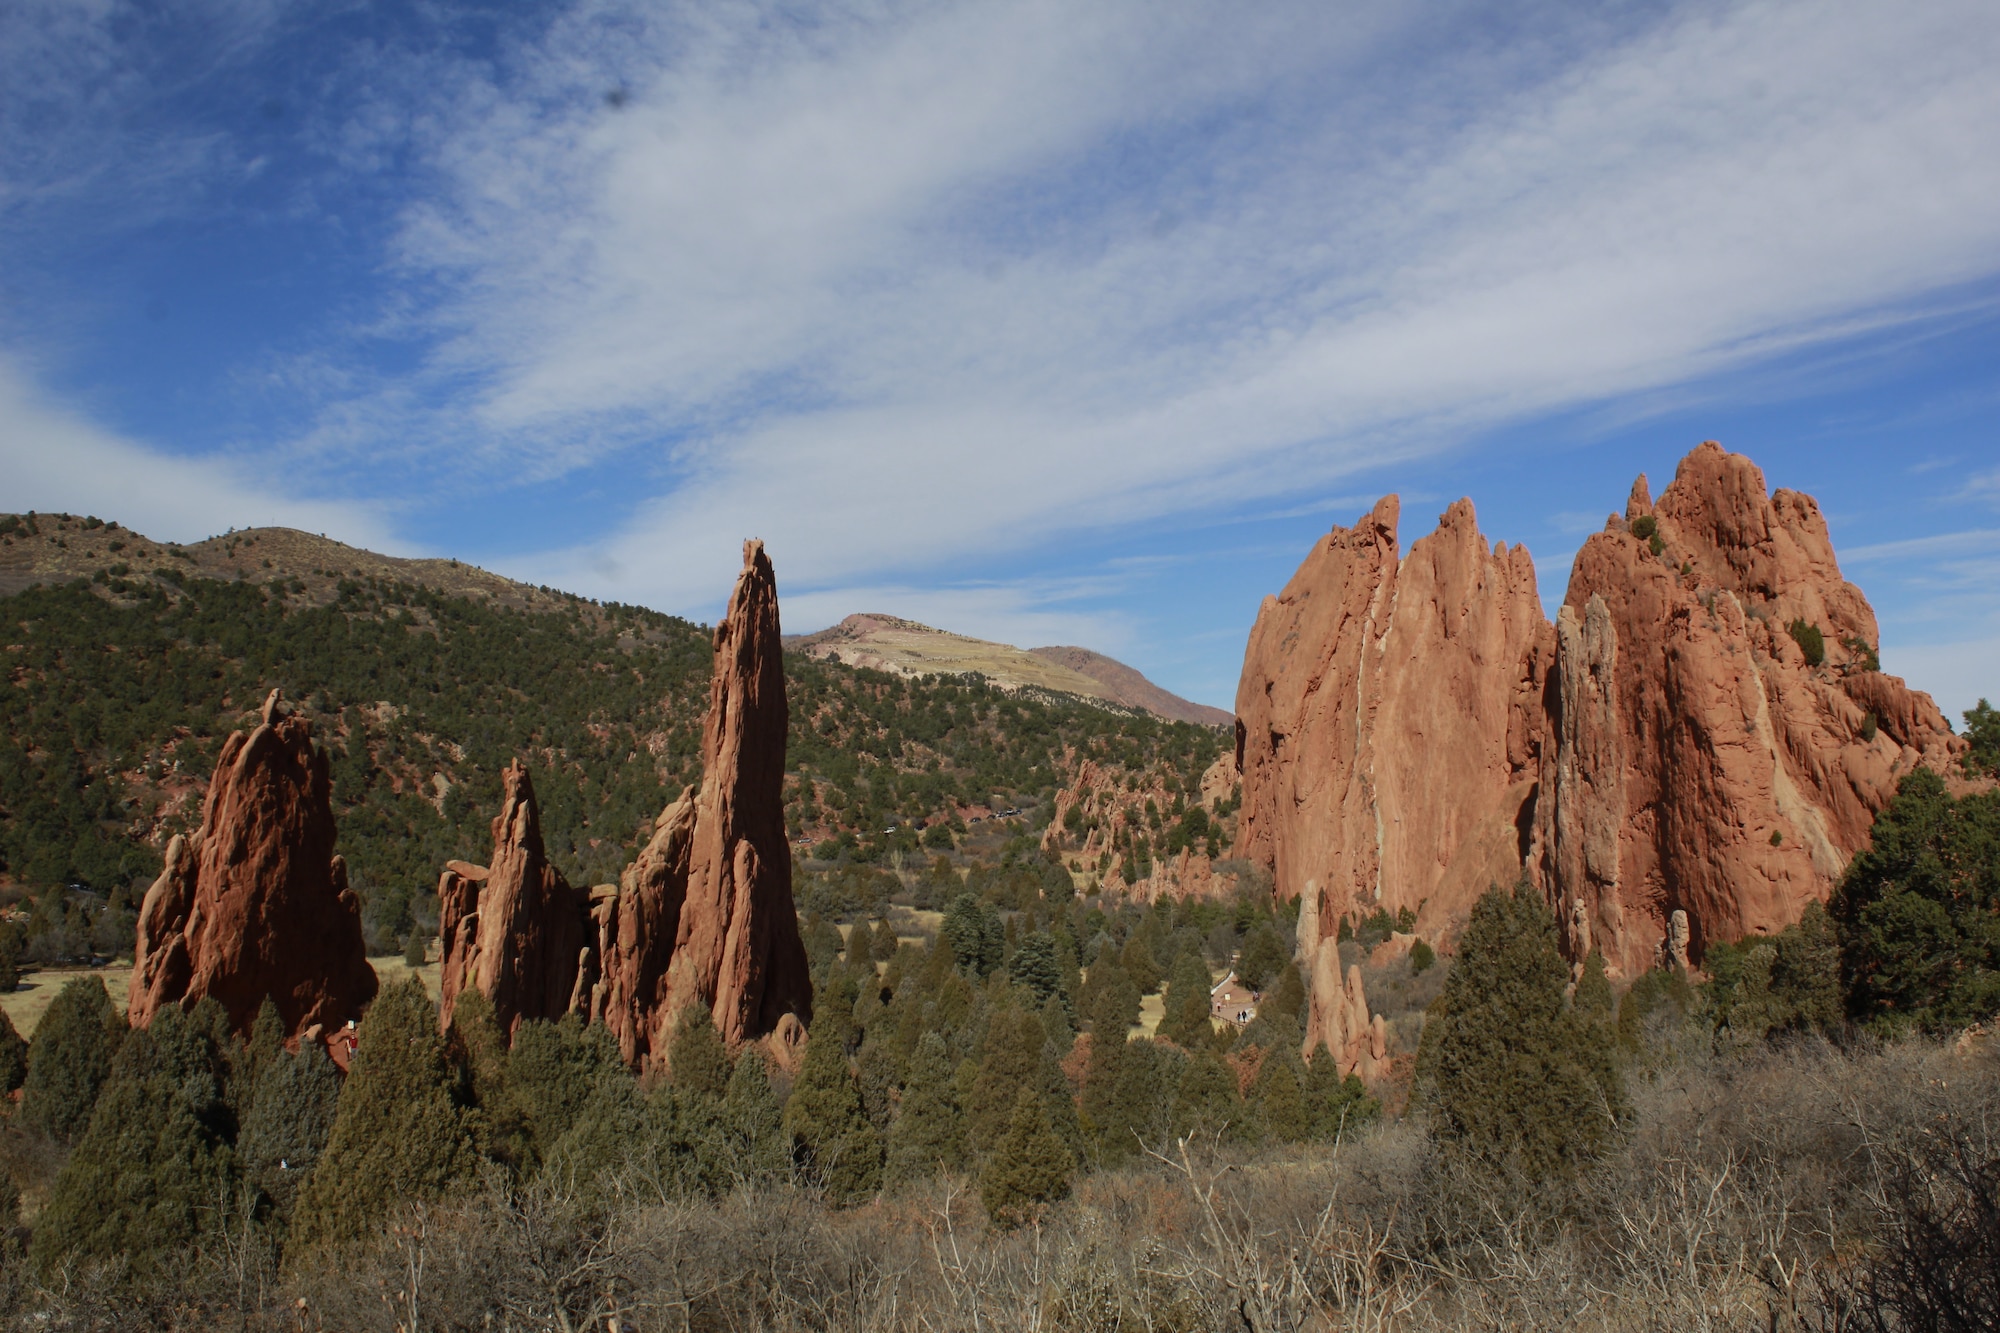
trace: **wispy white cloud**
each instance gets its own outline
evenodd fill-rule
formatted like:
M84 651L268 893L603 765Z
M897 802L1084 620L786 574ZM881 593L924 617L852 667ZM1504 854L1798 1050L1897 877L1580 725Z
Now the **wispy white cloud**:
M369 507L361 504L289 496L281 478L258 475L254 464L172 457L106 431L75 411L42 398L17 368L0 358L0 473L6 477L6 498L0 508L39 508L47 512L93 513L114 518L149 537L174 541L197 541L232 527L280 525L326 534L355 545L396 554L409 549Z
M1697 4L1626 31L1560 26L1548 41L1436 47L1399 12L1094 5L1024 3L863 8L788 27L751 5L686 14L590 7L490 79L455 83L431 144L442 190L408 215L400 257L413 273L448 276L438 370L477 385L476 420L507 451L555 472L622 447L651 454L661 491L588 554L617 569L624 594L680 605L726 578L737 537L759 531L809 586L910 577L940 560L1016 549L1048 533L1279 496L1439 447L1492 423L1666 385L1924 313L1927 298L1993 272L2000 252L2000 163L1985 140L2000 116L2000 28L1985 5Z

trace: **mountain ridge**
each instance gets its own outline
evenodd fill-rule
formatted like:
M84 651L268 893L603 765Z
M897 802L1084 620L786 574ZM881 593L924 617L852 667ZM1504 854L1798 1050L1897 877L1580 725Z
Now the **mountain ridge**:
M1004 690L1048 689L1144 711L1167 719L1214 727L1231 726L1233 714L1176 696L1150 681L1137 669L1090 649L1074 646L1050 646L1027 649L956 633L885 613L855 613L826 629L786 638L786 648L816 657L905 676L979 673Z

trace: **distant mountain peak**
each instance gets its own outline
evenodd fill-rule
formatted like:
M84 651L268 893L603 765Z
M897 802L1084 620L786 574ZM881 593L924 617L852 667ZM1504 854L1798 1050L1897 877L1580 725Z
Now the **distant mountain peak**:
M885 613L856 613L824 631L787 638L787 648L816 657L906 676L978 673L1005 689L1036 688L1068 693L1146 711L1165 718L1209 726L1230 726L1232 714L1178 697L1151 682L1136 669L1090 649L1068 646L1029 649L961 635Z

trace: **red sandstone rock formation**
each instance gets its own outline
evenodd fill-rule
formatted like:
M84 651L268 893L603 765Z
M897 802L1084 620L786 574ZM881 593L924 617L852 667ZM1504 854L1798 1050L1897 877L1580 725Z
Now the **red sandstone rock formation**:
M1824 521L1811 497L1782 489L1767 496L1763 474L1747 459L1707 442L1688 455L1656 505L1641 476L1625 509L1579 550L1559 620L1549 702L1552 742L1545 753L1531 867L1556 905L1572 958L1600 948L1612 967L1632 975L1668 957L1673 913L1685 909L1693 957L1709 943L1780 930L1797 919L1808 902L1825 900L1903 776L1920 763L1948 770L1961 745L1929 697L1867 666L1879 641L1874 615L1861 591L1841 577ZM1824 661L1813 666L1788 628L1797 621L1818 628Z
M1566 601L1553 628L1542 615L1526 550L1485 545L1463 500L1399 561L1394 497L1317 545L1280 597L1266 599L1248 646L1238 700L1238 763L1245 789L1236 851L1270 867L1280 898L1300 897L1300 957L1315 975L1312 1033L1357 1032L1329 935L1341 914L1415 908L1426 936L1447 940L1483 890L1529 872L1557 906L1572 959L1601 948L1613 969L1634 974L1674 951L1781 928L1828 893L1903 775L1919 763L1946 770L1962 747L1928 697L1867 666L1877 643L1875 619L1860 591L1843 580L1815 502L1788 490L1769 495L1755 466L1708 443L1691 453L1656 506L1642 476L1626 508L1578 552ZM1815 667L1787 628L1796 620L1819 628L1825 659ZM1679 946L1669 936L1678 912L1687 924Z
M452 862L440 878L440 935L443 949L441 1022L448 1028L458 996L467 988L477 988L492 1004L495 1021L510 1039L522 1020L556 1018L588 1001L578 992L579 971L591 966L588 903L547 859L538 821L538 812L529 771L516 761L503 772L503 806L492 824L494 847L490 869Z
M1056 792L1052 817L1040 840L1044 850L1057 853L1079 873L1097 876L1101 889L1149 902L1160 896L1227 898L1237 891L1236 877L1215 872L1211 858L1191 847L1176 855L1155 858L1145 875L1138 875L1117 840L1126 827L1125 812L1142 812L1149 800L1164 816L1171 815L1180 788L1167 786L1171 775L1162 769L1145 775L1141 786L1128 787L1129 775L1122 769L1109 769L1088 758L1068 754L1069 777ZM1212 815L1218 802L1230 796L1235 786L1235 767L1232 758L1223 755L1204 772L1196 799ZM1072 809L1080 813L1079 828L1068 826Z
M1469 501L1460 501L1399 561L1396 500L1390 496L1351 529L1336 529L1317 545L1279 597L1266 598L1250 638L1237 700L1237 761L1244 785L1236 852L1270 867L1279 899L1300 898L1299 953L1303 969L1333 986L1314 986L1308 1048L1344 1032L1337 1012L1342 990L1333 926L1341 916L1411 908L1428 936L1448 930L1491 883L1517 879L1535 781L1541 729L1542 656L1549 636L1527 550L1484 541Z
M222 1003L235 1030L246 1035L267 996L275 1002L290 1037L314 1025L331 1030L360 1015L377 991L376 976L366 960L358 899L347 886L344 861L333 853L336 833L327 757L313 742L308 720L288 713L274 689L264 705L260 723L251 733L233 732L222 748L196 833L171 839L164 869L142 901L127 1003L130 1022L143 1027L168 1003L191 1007L206 996Z
M782 786L788 721L777 596L772 567L759 542L750 542L726 615L716 628L710 705L704 728L703 783L685 791L661 814L650 842L614 888L606 885L592 906L604 968L588 999L591 1018L611 1028L628 1063L662 1067L675 1018L690 1004L707 1003L725 1040L733 1045L767 1037L771 1056L782 1069L796 1069L811 1013L811 984L791 891L791 858L783 821Z

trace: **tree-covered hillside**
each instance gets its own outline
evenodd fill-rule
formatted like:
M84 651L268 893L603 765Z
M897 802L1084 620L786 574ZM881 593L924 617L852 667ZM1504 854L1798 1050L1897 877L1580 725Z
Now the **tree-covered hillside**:
M565 598L553 612L527 611L382 579L344 579L329 598L283 576L264 584L197 579L170 567L139 575L115 565L92 580L0 597L0 642L10 688L0 691L0 874L37 898L37 935L54 935L53 953L129 948L131 913L173 832L193 827L219 744L277 686L300 704L332 756L341 850L367 906L371 942L387 948L433 912L429 893L446 858L486 859L501 767L518 754L534 768L549 852L574 883L613 880L665 802L696 780L711 658L706 629L643 609ZM796 843L822 862L867 864L948 852L970 816L1040 805L1073 750L1192 785L1225 744L1220 733L1059 696L1014 697L969 678L909 680L793 656L787 817Z

